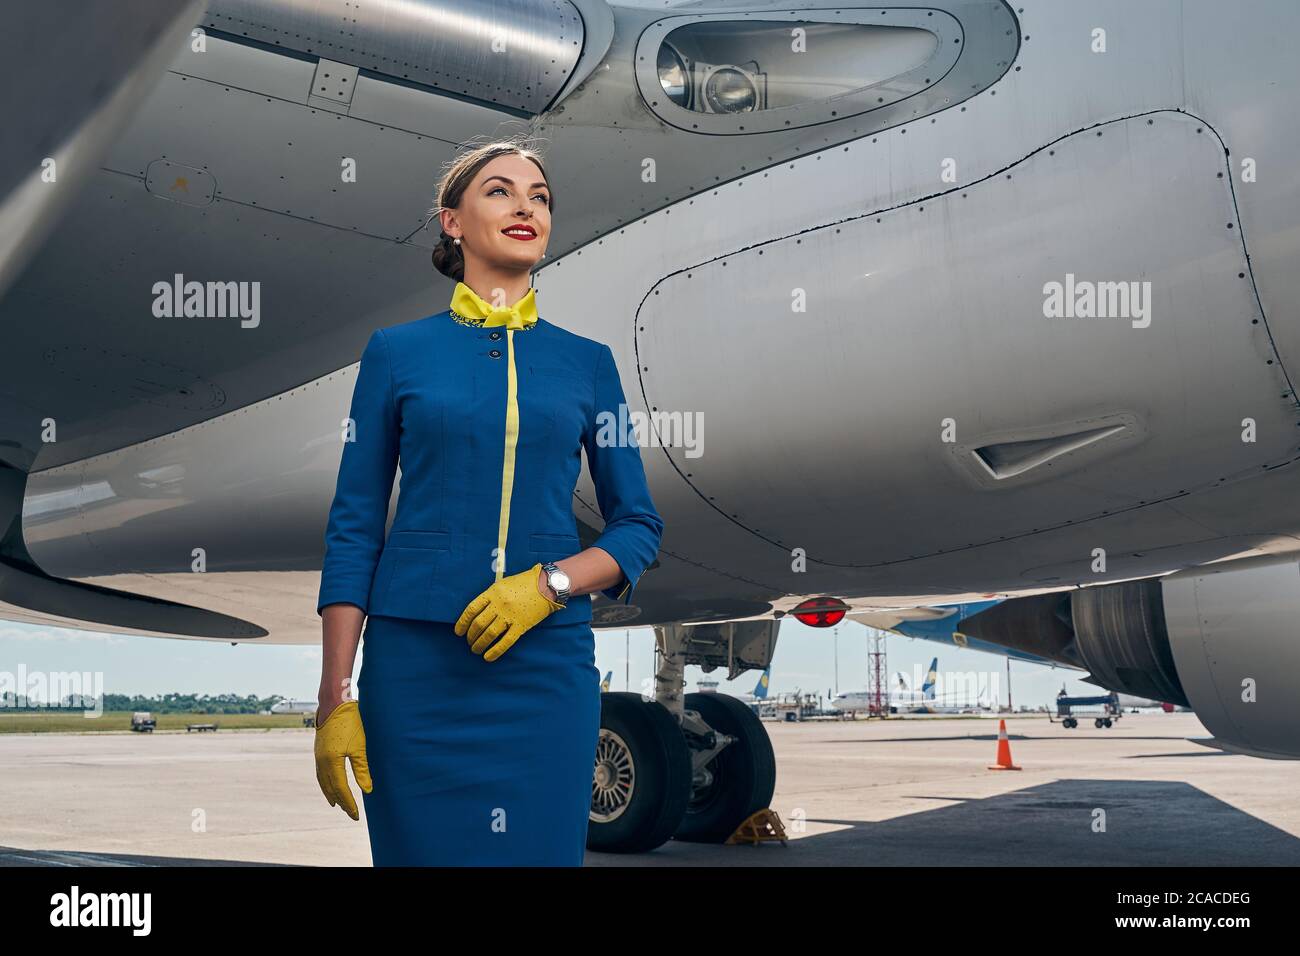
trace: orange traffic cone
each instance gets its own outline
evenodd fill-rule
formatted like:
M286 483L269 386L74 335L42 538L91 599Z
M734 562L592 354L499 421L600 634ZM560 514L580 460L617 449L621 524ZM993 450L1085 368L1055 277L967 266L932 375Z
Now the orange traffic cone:
M1000 719L996 761L998 765L989 767L990 770L1021 770L1022 768L1013 764L1010 751L1009 740L1006 727L1005 719Z

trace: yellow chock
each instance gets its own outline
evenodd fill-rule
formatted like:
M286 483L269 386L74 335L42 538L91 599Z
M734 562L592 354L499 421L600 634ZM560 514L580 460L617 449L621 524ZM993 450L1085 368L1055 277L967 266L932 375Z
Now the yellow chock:
M784 845L788 844L784 828L778 814L769 807L756 812L746 819L726 841L727 845L749 843L756 846L760 842L779 840Z

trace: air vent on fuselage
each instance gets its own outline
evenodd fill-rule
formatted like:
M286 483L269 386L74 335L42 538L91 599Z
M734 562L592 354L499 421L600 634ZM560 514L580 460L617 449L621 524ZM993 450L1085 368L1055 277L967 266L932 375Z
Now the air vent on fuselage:
M1061 456L1093 444L1125 430L1126 425L1112 425L1046 438L990 444L975 448L972 453L994 479L1001 480L1017 476L1039 467Z

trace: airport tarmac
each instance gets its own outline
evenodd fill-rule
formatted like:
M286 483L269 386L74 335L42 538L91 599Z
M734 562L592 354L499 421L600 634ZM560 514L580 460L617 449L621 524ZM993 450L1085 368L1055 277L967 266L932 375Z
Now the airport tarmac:
M1221 753L1189 741L1206 733L1193 714L1125 715L1112 729L1065 729L1040 715L1008 719L1012 756L1022 771L993 772L997 721L964 719L766 723L777 756L778 776L773 805L788 830L788 845L718 846L670 842L654 852L633 856L587 853L587 866L974 865L1300 865L1300 761L1272 761ZM0 734L0 865L197 865L242 864L370 865L365 822L354 822L326 803L315 782L310 729L194 733Z

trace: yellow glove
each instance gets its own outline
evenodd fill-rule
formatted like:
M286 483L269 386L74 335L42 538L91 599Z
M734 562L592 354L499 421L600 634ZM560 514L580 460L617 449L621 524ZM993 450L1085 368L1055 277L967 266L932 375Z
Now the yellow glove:
M352 819L359 820L358 810L348 783L344 760L346 756L351 762L354 776L365 793L373 791L365 749L365 738L357 701L348 699L337 706L316 730L314 749L317 779L323 793L331 806L340 805Z
M502 578L478 595L463 611L453 627L457 635L466 636L473 654L482 654L485 661L492 661L500 657L527 631L555 611L563 610L565 606L553 601L539 591L539 578L541 567L540 561L526 571Z

